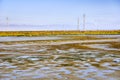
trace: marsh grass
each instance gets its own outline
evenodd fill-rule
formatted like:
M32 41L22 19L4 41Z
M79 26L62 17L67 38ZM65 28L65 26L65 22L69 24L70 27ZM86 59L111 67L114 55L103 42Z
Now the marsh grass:
M59 57L55 60L65 59L66 60L78 60L80 58L73 57L69 57L65 56L67 57Z
M67 63L69 64L65 63L67 64L63 63L65 64L59 64L62 66L74 66L74 63Z
M102 66L98 63L92 63L92 66L94 66L98 68L100 68Z
M62 50L66 50L74 48L75 49L92 49L90 50L94 49L86 46L84 46L80 44L75 43L77 44L67 44L55 45L50 45L52 46L47 45L50 47L49 50L53 50L57 49ZM62 47L61 48L61 46L62 46Z
M7 58L2 58L3 61L6 62L4 61L12 63L13 61L13 57L5 57Z
M7 50L4 49L0 49L0 52L5 51Z
M81 43L84 44L109 44L111 45L107 47L114 48L120 49L120 42L96 42L98 43L94 42L90 42L86 43Z
M3 57L7 57L11 55L9 54L0 54L0 58L2 59Z
M17 37L24 36L50 36L63 35L83 35L88 34L86 35L90 34L97 35L97 34L100 35L104 35L107 34L105 35L115 34L113 35L118 34L120 34L120 30L102 30L98 31L100 30L88 31L86 31L82 32L84 31L72 30L64 31L60 30L62 31L2 31L0 32L0 36L19 36Z
M120 49L120 43L115 42L113 43L109 43L112 45L109 47Z

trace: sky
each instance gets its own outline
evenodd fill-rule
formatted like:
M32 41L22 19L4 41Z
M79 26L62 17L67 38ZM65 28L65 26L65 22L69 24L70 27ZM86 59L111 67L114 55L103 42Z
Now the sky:
M83 14L87 15L86 16L86 29L96 30L97 29L120 29L120 0L0 0L0 24L7 24L6 17L8 17L9 23L9 24L24 25L51 25L49 26L44 26L41 28L40 28L41 26L38 26L37 28L33 26L27 27L29 29L34 30L34 28L43 30L46 29L77 29L77 20L79 16L80 24L80 29L83 29ZM7 28L0 25L0 30L4 30L7 29ZM12 28L17 30L18 27L12 25L11 30ZM21 26L21 28L26 30L26 29ZM65 26L60 26L63 25ZM55 26L52 26L53 25Z

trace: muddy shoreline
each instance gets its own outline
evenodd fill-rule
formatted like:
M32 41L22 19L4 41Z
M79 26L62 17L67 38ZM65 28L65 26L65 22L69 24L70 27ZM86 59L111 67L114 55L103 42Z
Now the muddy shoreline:
M120 45L119 47L120 41L120 37L116 36L110 37L102 37L100 36L99 38L91 36L84 37L78 36L70 36L68 37L62 37L65 39L59 40L40 40L24 41L20 41L0 42L0 80L62 80L60 79L67 80L106 80L104 79L113 80L119 80L120 78L118 74L120 74Z

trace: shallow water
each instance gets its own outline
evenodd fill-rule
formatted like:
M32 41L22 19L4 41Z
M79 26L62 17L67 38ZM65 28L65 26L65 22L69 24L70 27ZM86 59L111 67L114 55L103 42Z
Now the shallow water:
M93 48L97 48L107 50L116 50L120 51L120 50L115 48L110 48L109 46L111 45L107 44L90 44L92 45L88 44L90 45L86 45Z
M51 37L53 36L49 37L48 36L44 37L0 37L0 42L15 41L25 41L38 40L54 40L63 39L60 37Z
M4 43L0 43L0 80L17 80L15 79L22 80L34 80L38 79L43 80L62 80L60 79L67 80L106 80L104 79L113 80L119 80L120 78L119 73L120 75L120 57L119 50L117 49L110 51L106 49L106 45L101 45L104 47L104 50L101 49L101 47L102 46L97 46L98 49L94 49L88 48L84 49L78 46L82 44L70 45L39 45L37 42L37 45L27 44L21 44L13 43L9 44L9 45ZM100 44L95 43L98 45ZM109 44L107 45L108 46L109 46Z

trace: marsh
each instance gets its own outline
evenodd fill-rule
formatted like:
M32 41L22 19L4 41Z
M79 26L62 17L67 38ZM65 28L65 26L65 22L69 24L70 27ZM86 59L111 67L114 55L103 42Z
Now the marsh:
M62 80L60 79L67 80L103 80L107 79L112 80L119 80L120 78L119 73L120 75L120 45L119 47L120 41L120 36L112 35L112 37L104 36L105 35L99 36L95 35L91 36L88 35L84 36L73 35L71 36L69 35L68 37L64 36L58 36L54 38L46 38L42 37L38 38L33 38L31 41L28 37L29 41L25 39L21 40L22 36L20 40L18 37L17 41L13 37L11 38L4 41L1 40L0 45L0 80L17 80L15 79L22 80ZM43 38L45 39L47 40L43 40Z

